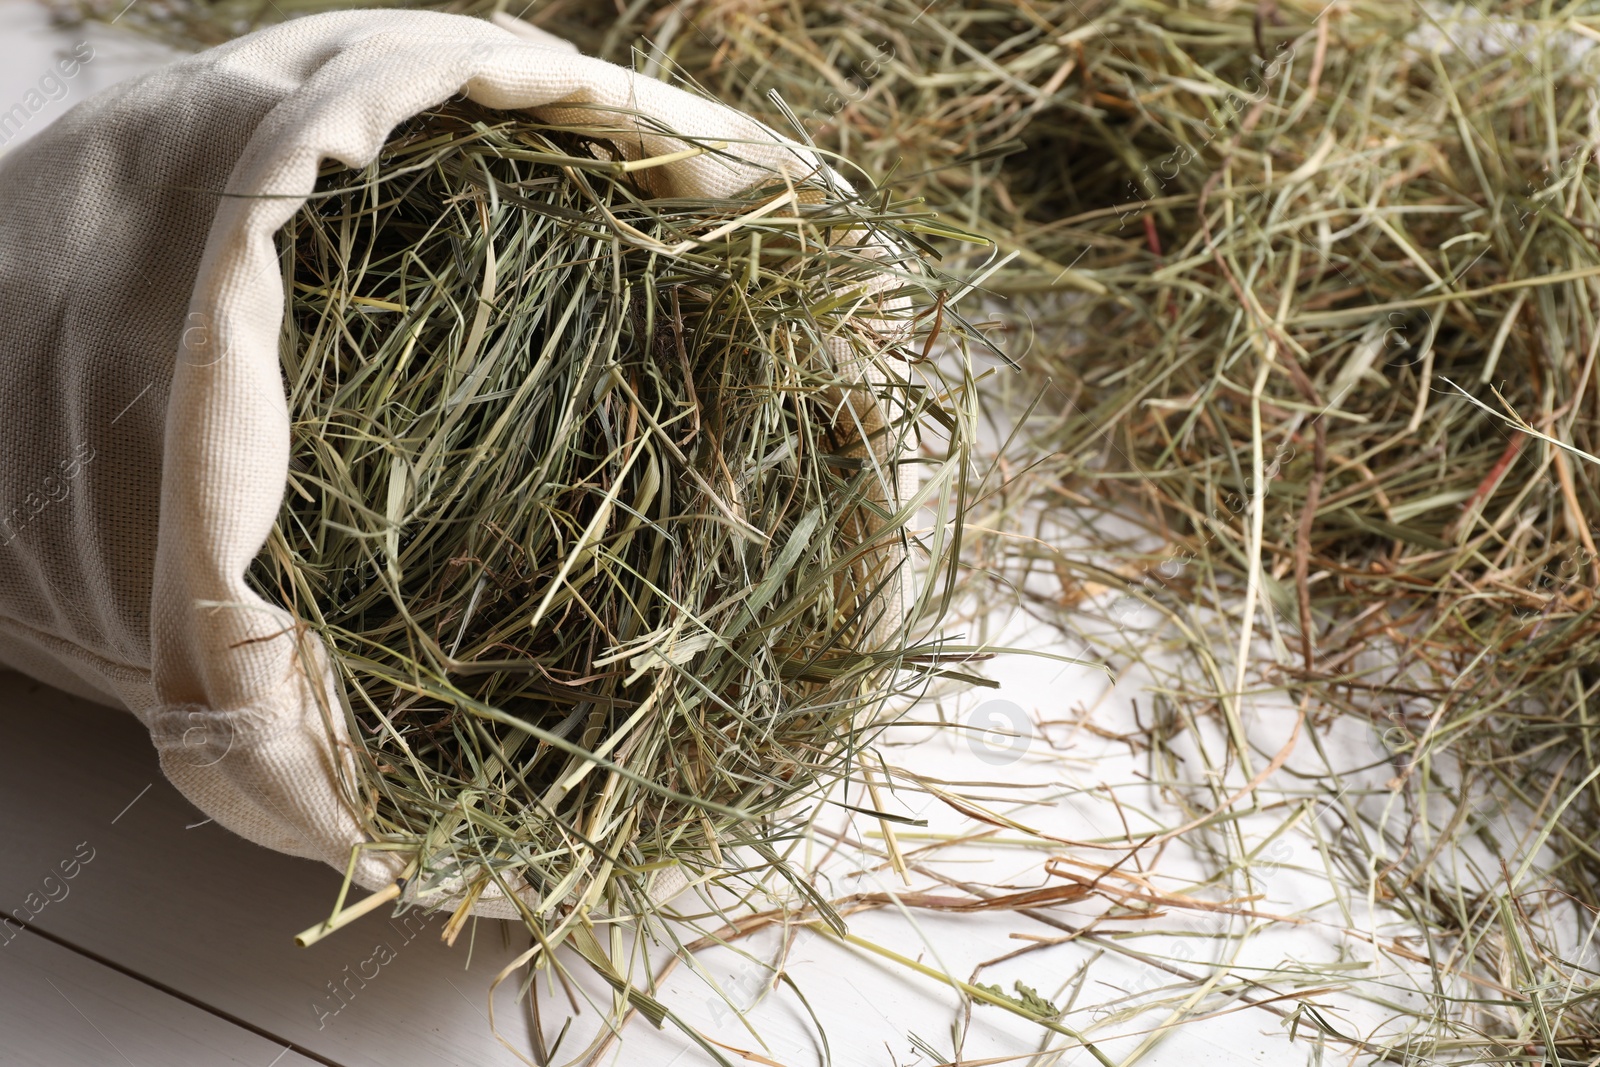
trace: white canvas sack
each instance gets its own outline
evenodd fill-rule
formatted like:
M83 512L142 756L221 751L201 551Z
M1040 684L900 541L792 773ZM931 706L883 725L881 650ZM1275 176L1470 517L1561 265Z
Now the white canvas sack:
M0 159L0 663L86 698L131 709L148 728L167 777L206 815L255 843L343 868L365 834L339 788L338 760L349 762L321 708L336 707L336 682L325 661L301 669L288 614L258 599L244 578L279 513L289 460L290 436L278 348L285 296L273 234L301 207L325 158L360 167L372 160L395 125L458 94L499 109L533 108L550 121L596 120L592 107L629 109L697 139L768 142L736 149L768 169L810 170L796 145L779 146L766 128L726 108L591 57L522 24L417 12L343 12L296 20L171 64L78 105L32 141ZM760 172L703 155L644 173L658 195L727 196L751 184ZM652 156L684 147L631 123L624 150ZM369 889L391 882L399 867L367 851L354 876ZM508 902L489 900L479 912L504 915Z

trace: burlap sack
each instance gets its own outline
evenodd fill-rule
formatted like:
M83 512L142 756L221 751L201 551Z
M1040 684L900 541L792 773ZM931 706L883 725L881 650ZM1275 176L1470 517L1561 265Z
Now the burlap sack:
M273 235L305 201L322 159L367 164L396 124L459 93L495 109L533 108L556 122L597 117L585 107L627 108L697 138L757 142L738 150L767 169L813 170L806 153L732 111L570 49L525 27L429 13L356 11L297 20L172 64L83 103L0 165L0 662L79 695L129 708L148 726L166 774L195 805L222 825L269 848L344 868L364 831L338 787L343 723L324 720L338 693L326 663L299 664L289 618L254 595L243 578L279 513L291 441L278 350L284 295ZM751 184L757 171L704 155L646 173L660 195L727 195ZM633 124L627 150L650 156L684 147ZM354 874L369 889L392 880L397 868L368 854Z

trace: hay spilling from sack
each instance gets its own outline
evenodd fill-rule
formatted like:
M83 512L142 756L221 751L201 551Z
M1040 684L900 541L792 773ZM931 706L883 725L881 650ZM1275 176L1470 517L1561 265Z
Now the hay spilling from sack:
M1401 903L1425 931L1439 984L1403 1056L1591 1059L1600 1036L1592 972L1565 954L1573 927L1600 906L1600 779L1594 704L1600 658L1594 516L1600 513L1600 410L1595 383L1599 213L1593 156L1600 14L1589 4L1546 10L1314 0L1199 5L1166 0L966 0L928 5L912 0L643 0L617 19L557 0L526 16L602 55L705 90L771 121L775 88L822 147L841 150L1014 256L984 284L1026 373L1011 388L1029 418L1004 463L1016 476L979 524L1047 536L968 542L972 571L1007 570L994 598L1022 595L1039 617L1072 632L1082 614L1133 603L1163 615L1188 662L1152 700L1186 709L1173 720L1222 719L1236 759L1261 761L1242 741L1243 688L1284 690L1322 720L1344 713L1372 723L1389 745L1393 804L1412 828L1378 827L1323 847L1348 892ZM1533 831L1498 868L1453 865L1462 847L1502 851L1479 809L1531 812ZM1305 786L1344 796L1338 779ZM1147 536L1122 538L1131 516ZM189 3L189 18L221 6Z
M456 103L408 122L365 171L328 166L313 197L281 234L288 294L283 350L294 452L283 510L251 579L333 652L357 769L351 788L376 848L414 860L406 899L436 906L459 896L450 938L483 894L510 897L548 951L597 914L651 916L653 875L675 863L718 885L780 874L804 883L781 854L834 784L850 775L899 695L923 684L937 658L925 642L939 609L934 584L913 582L910 567L941 567L948 538L913 539L901 472L918 464L935 500L960 476L969 414L916 363L937 281L905 227L916 221L848 194L825 175L777 176L731 201L650 197L642 181L661 160L625 163L607 128L560 128Z

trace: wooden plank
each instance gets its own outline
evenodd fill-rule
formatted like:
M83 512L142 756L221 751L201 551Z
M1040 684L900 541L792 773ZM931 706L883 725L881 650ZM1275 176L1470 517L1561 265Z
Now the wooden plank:
M414 916L404 923L376 913L306 950L295 947L292 935L328 914L342 878L332 868L261 849L207 821L164 780L146 732L130 714L89 704L9 672L0 674L0 915L18 909L40 931L324 1058L351 1067L405 1063L495 1065L522 1063L493 1037L486 1020L487 993L493 976L528 944L526 932L495 921L480 921L451 949L437 940L442 918ZM529 1049L527 1018L505 989L497 1004L497 1023L516 1048Z
M25 931L0 946L0 1053L8 1067L60 1067L163 1064L167 1067L218 1067L237 1064L246 1067L318 1067L313 1060L121 973Z

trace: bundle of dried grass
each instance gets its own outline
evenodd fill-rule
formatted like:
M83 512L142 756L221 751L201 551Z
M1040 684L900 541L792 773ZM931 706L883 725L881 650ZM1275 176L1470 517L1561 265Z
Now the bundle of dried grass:
M970 389L940 380L918 355L929 330L958 328L909 215L850 193L823 171L803 180L782 176L727 202L650 197L638 180L654 164L720 147L694 144L672 157L626 162L605 128L555 127L457 102L413 119L362 172L330 164L313 198L281 234L288 301L283 348L295 453L283 512L251 577L333 652L358 771L349 786L377 848L409 860L406 903L457 903L446 935L453 939L484 894L511 899L546 954L568 942L615 978L587 927L591 915L649 918L657 873L680 863L697 882L731 888L780 876L809 887L783 854L834 784L853 775L899 694L917 689L937 670L938 582L912 581L910 567L943 567L960 517L947 511L967 460ZM920 540L906 530L912 511L933 501L942 521ZM908 466L923 469L917 494L902 491Z

